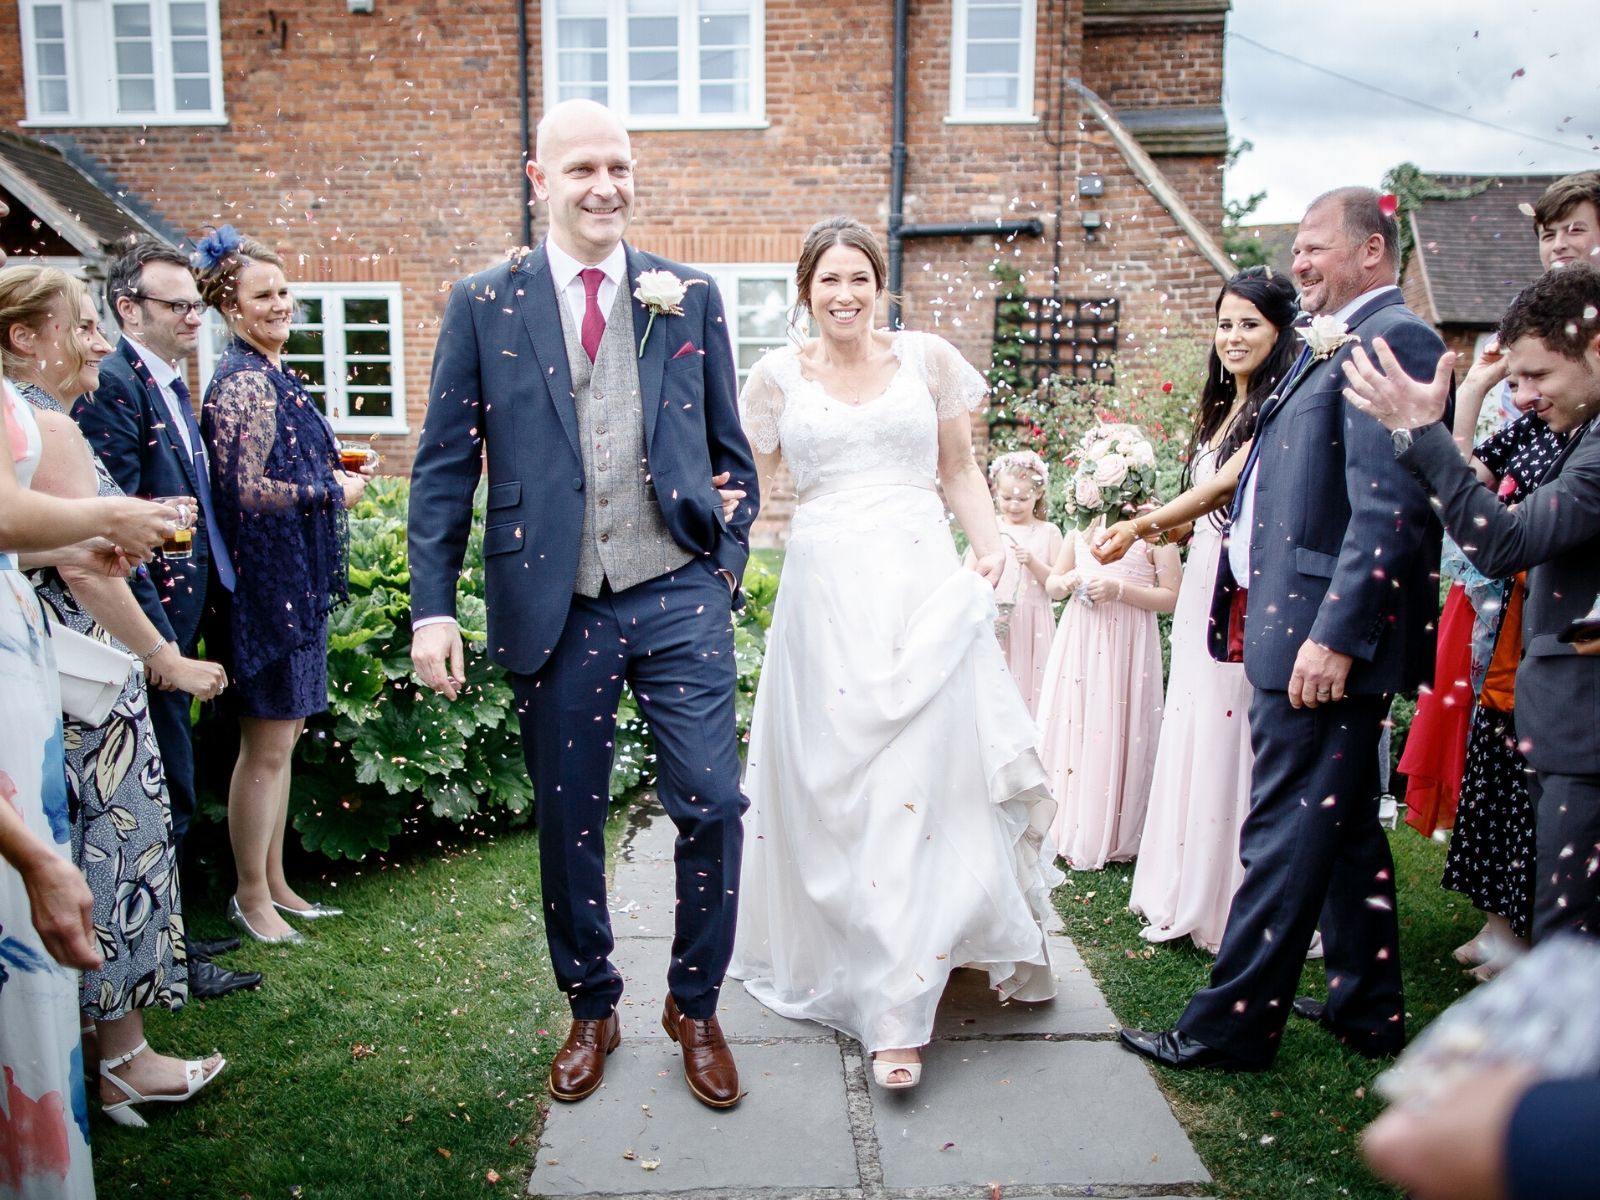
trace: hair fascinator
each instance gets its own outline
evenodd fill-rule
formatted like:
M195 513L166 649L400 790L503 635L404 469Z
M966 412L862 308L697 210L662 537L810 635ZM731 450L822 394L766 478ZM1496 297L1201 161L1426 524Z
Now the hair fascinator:
M192 260L197 268L203 271L212 269L242 244L243 237L232 224L225 224L219 228L215 228L200 241Z

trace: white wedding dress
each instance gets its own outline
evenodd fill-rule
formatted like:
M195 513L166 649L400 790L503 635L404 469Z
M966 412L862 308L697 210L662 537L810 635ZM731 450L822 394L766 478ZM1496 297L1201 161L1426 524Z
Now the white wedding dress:
M1044 933L1051 887L1062 878L1041 851L1054 809L1036 749L1038 735L995 638L993 589L959 563L936 482L938 420L977 408L985 394L982 379L942 338L903 332L894 338L899 370L882 395L856 407L838 402L802 374L795 349L775 350L753 368L743 396L745 427L757 451L782 449L799 494L754 712L745 782L749 799L736 943L731 971L762 1004L787 1017L819 1021L861 1040L869 1051L925 1045L949 974L959 966L983 967L1000 999L1046 1000L1055 990Z

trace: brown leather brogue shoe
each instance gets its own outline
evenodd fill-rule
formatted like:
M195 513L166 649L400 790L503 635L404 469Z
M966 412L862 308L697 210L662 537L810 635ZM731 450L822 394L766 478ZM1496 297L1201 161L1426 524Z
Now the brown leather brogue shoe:
M620 1045L620 1021L615 1012L602 1020L574 1019L566 1040L551 1062L549 1078L551 1097L564 1102L580 1101L592 1093L602 1084L606 1057Z
M741 1099L737 1070L716 1016L699 1020L681 1015L670 992L665 1003L662 1024L670 1038L681 1046L684 1062L684 1077L691 1091L702 1103L717 1109L731 1108Z

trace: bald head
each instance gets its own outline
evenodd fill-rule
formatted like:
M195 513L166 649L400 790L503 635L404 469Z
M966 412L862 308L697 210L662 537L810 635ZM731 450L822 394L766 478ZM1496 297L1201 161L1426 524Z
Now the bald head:
M534 157L538 161L548 161L547 156L560 154L563 147L572 141L604 131L617 136L626 146L629 141L627 131L621 120L609 109L594 101L586 99L574 99L559 103L546 112L536 126Z
M604 106L589 100L569 100L550 109L538 124L534 158L526 168L537 198L549 206L549 239L566 253L588 265L597 266L616 249L631 218L633 195L633 168L630 141L621 120Z

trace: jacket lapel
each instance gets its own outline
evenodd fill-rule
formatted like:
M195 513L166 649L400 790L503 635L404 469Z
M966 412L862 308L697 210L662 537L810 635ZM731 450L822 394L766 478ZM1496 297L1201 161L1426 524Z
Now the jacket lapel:
M153 433L180 463L193 495L199 495L199 486L193 458L185 449L181 434L172 429L172 418L166 399L148 366L126 338L121 338L117 348L130 365L145 391L147 404L151 411Z
M655 268L645 256L630 246L625 246L627 261L627 276L622 285L628 289L633 307L635 337L645 341L642 354L635 348L644 422L645 445L648 452L652 445L662 394L663 375L667 359L669 338L665 326L672 318L662 315L656 316L652 327L650 310L634 295L640 273Z
M582 459L571 377L559 313L551 306L565 302L556 292L542 243L523 258L512 276L518 306L533 347L536 367L575 453Z

